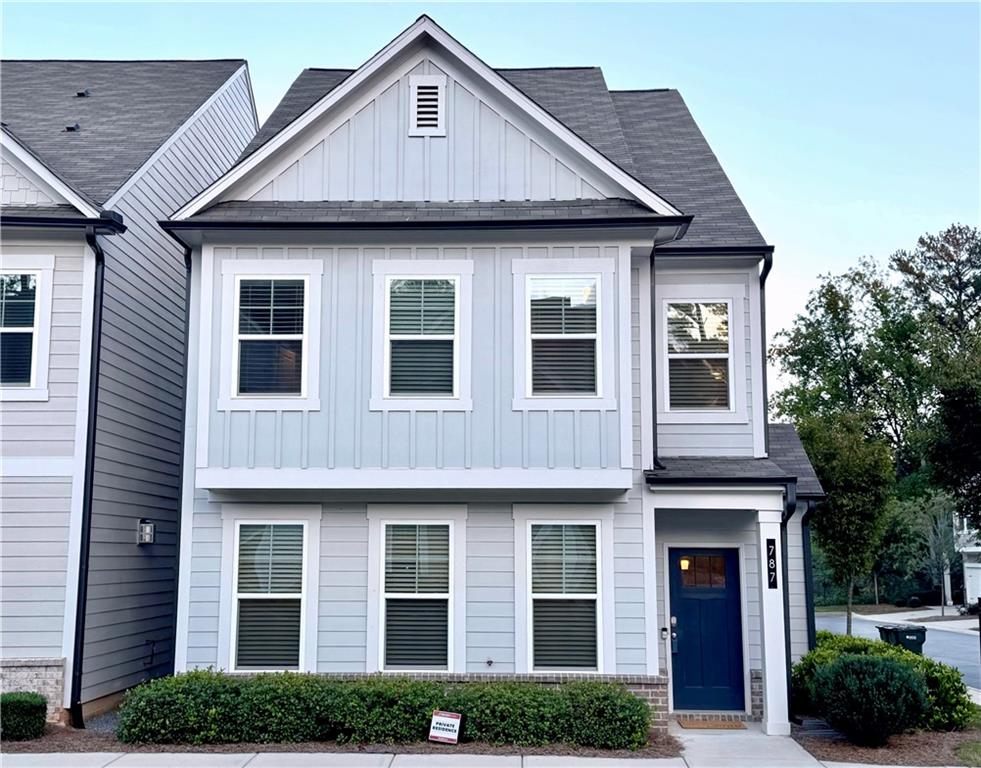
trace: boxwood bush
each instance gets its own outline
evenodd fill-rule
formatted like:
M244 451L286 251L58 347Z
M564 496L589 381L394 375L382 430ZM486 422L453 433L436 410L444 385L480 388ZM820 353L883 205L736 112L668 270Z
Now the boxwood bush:
M10 692L0 695L0 739L7 741L18 741L38 739L43 735L46 721L47 703L43 695L33 692Z
M960 672L954 668L881 641L833 634L829 632L818 632L817 647L804 656L793 668L792 676L794 708L800 714L821 714L818 707L817 672L845 654L889 658L903 663L920 675L926 685L927 709L916 726L937 731L961 730L966 727L973 715L973 708Z
M884 745L891 735L904 732L922 721L927 705L926 689L920 674L903 661L881 656L844 654L816 672L817 707L829 724L842 733L855 744L876 747Z
M122 703L117 734L122 742L211 744L241 742L262 743L336 740L342 743L406 743L426 740L434 708L462 713L461 740L522 746L564 743L604 749L636 749L646 744L650 727L649 705L620 685L598 682L576 682L553 687L533 683L499 682L453 684L377 676L348 681L296 673L232 676L208 670L150 681L130 691Z

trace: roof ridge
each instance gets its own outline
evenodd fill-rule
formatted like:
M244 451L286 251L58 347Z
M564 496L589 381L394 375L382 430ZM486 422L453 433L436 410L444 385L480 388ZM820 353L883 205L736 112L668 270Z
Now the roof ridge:
M662 87L660 88L634 89L614 89L610 90L610 94L619 93L644 93L667 92L679 92L677 88L667 87Z
M498 72L507 71L530 71L528 70L541 71L572 70L601 70L602 66L592 65L573 65L569 66L554 66L536 67L532 66L526 67L494 67L493 69Z
M51 58L42 58L38 59L22 58L13 59L7 58L0 59L0 63L121 63L125 64L142 63L194 63L247 62L245 58L232 58L174 59L102 59L68 58L63 59Z
M337 67L306 67L301 71L313 71L336 72L345 72L352 73L357 70L351 68Z

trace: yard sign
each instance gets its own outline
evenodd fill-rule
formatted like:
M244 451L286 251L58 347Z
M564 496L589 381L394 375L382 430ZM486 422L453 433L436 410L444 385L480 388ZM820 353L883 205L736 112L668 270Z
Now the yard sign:
M432 717L429 739L431 741L450 744L457 744L458 742L461 719L461 714L435 710Z

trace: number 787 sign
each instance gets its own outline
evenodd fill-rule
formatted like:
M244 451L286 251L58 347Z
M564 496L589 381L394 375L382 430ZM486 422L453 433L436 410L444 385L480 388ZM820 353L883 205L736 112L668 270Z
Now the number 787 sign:
M769 589L778 589L777 572L777 558L776 539L766 539L766 555L767 577L767 584Z

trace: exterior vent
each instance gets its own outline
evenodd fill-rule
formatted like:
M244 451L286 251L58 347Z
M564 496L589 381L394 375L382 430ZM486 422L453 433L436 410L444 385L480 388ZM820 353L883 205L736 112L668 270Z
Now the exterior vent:
M78 98L86 98L91 94L88 88L82 90L76 91L75 96Z
M410 136L446 136L445 117L445 103L446 77L442 75L410 75Z
M80 126L77 122L76 124L69 125L65 127L65 132L76 132L80 131Z

